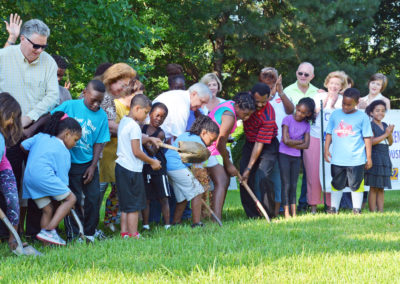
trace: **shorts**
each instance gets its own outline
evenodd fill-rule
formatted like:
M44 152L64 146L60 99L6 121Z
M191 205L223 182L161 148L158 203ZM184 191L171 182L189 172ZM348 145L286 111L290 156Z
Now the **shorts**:
M331 183L335 191L336 190L342 190L346 187L350 187L351 191L356 191L359 189L362 182L364 178L364 165L354 166L345 166L331 165L331 171L332 181Z
M223 166L223 160L221 155L212 155L214 156L210 156L207 162L206 168L211 168L217 165L218 165L218 164Z
M146 208L146 198L145 187L143 178L143 174L140 172L135 172L128 170L116 163L115 171L116 177L116 182L117 192L119 203L120 211L126 213L130 213L142 210Z
M204 193L204 188L200 183L193 175L188 168L177 170L172 171L168 171L168 176L174 191L177 202L180 203L185 200L189 201L200 194Z
M168 176L166 175L152 175L148 174L146 175L142 175L144 176L144 180L146 193L147 200L157 200L165 198L169 198L171 196L169 183L168 180Z
M65 193L60 195L49 197L43 197L38 199L34 199L34 201L40 210L46 206L51 203L51 198L57 200L57 201L61 201L68 197L70 195L71 191L69 191Z

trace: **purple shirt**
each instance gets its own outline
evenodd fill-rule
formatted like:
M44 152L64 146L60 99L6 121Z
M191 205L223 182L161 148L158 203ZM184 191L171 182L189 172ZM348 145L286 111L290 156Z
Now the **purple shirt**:
M282 126L287 125L288 126L289 138L293 140L300 140L304 138L305 133L309 133L310 131L310 125L308 122L304 121L299 122L295 120L293 115L289 115L284 118L282 122ZM292 156L299 157L301 156L301 150L290 147L283 143L283 139L282 137L279 148L279 152L285 154Z

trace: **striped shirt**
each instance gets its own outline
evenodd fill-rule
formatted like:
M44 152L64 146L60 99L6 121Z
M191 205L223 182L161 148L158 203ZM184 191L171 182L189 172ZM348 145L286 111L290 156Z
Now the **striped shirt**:
M249 119L244 122L244 129L246 137L249 142L258 142L268 144L270 144L273 139L277 136L277 126L275 120L275 112L271 104L268 101L264 108L259 111L254 112Z
M38 58L30 64L26 59L22 53L19 44L0 49L0 91L9 93L17 100L21 107L23 116L27 116L33 120L37 120L40 116L53 109L59 100L59 90L57 76L57 65L52 57L47 52L42 52Z

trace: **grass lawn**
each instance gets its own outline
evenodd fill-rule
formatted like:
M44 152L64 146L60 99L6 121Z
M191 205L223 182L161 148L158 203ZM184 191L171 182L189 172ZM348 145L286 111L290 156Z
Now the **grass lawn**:
M315 215L305 214L290 220L277 219L268 225L265 220L248 220L242 210L238 191L229 191L226 203L222 228L208 221L205 228L191 229L189 225L175 227L167 231L162 227L155 227L140 240L121 240L116 233L115 238L90 245L75 243L65 248L43 248L40 244L34 245L44 253L44 257L15 257L9 252L6 243L0 244L0 282L101 283L188 282L245 282L250 283L265 282L269 283L284 282L346 282L350 283L399 282L400 276L400 232L399 217L400 191L386 192L385 214L370 213L364 210L362 215L354 216L348 211L335 216L320 213Z

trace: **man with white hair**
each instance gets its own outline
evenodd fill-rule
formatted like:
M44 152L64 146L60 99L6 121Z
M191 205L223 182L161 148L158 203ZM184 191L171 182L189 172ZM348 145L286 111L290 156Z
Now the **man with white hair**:
M315 94L318 92L318 88L312 85L310 82L314 77L314 67L311 63L307 62L302 62L299 66L296 72L297 81L284 89L284 93L291 99L295 107L300 99L306 97L314 98ZM306 209L307 205L307 192L306 173L303 165L303 178L302 183L301 194L299 200L298 211L302 211Z
M308 62L302 62L299 66L296 72L297 81L284 89L284 93L291 98L295 106L301 98L308 97L313 98L319 89L309 83L314 77L314 68L312 64Z
M208 87L202 83L196 83L187 90L173 90L162 93L152 103L160 102L164 103L168 109L168 115L161 127L164 131L167 142L172 143L177 137L185 132L190 114L190 110L195 111L206 105L211 98L212 94Z
M6 28L10 35L7 41L6 47L0 50L0 92L8 92L17 100L21 107L22 113L22 127L26 128L44 114L50 111L58 102L59 94L57 75L57 65L55 61L49 54L44 51L47 47L47 40L50 34L50 30L47 25L40 20L36 19L29 20L22 26L20 38L20 44L15 44L19 33L19 27L22 22L17 15L10 15L10 23L6 23ZM21 150L18 144L7 149L7 156L10 162L18 184L18 188L21 189L20 185L22 174L22 164L25 157ZM31 232L32 235L36 235L38 227ZM30 229L27 220L27 234ZM21 204L21 207L26 207L26 204ZM18 29L10 29L10 25L13 27ZM23 217L19 219L23 222Z

